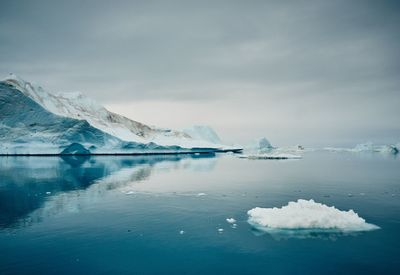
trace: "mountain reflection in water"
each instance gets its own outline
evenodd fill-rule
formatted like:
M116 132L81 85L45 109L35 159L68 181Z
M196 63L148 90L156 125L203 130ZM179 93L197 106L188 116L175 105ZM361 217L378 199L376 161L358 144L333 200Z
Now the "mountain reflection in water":
M80 204L80 198L85 197L91 200L99 199L105 192L123 187L133 182L143 181L150 177L156 167L161 166L163 171L169 171L173 169L191 169L205 171L212 170L215 164L214 154L202 154L200 155L168 155L146 156L98 156L94 157L82 156L47 157L0 157L0 229L24 226L40 221L44 216L55 214L61 211L76 211ZM86 196L81 196L82 192L91 194Z

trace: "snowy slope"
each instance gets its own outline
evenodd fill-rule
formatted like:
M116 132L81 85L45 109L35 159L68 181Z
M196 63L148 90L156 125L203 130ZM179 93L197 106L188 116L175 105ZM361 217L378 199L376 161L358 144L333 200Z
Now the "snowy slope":
M125 117L111 112L93 100L78 92L68 93L60 93L56 94L48 92L41 87L26 81L15 75L11 74L2 81L13 86L27 96L39 104L45 109L54 114L65 117L82 120L86 120L90 125L106 133L128 142L147 143L152 142L164 146L178 146L186 148L221 148L220 142L216 143L209 139L202 139L206 136L198 135L194 137L187 133L168 129L164 129L148 126L139 122L134 121ZM217 141L220 139L215 139L215 135L213 141ZM209 133L214 131L209 129Z

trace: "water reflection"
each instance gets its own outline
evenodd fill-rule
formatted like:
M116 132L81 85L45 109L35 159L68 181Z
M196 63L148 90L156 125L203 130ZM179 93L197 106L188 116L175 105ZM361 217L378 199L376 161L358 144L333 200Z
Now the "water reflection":
M160 169L164 171L175 169L212 170L215 164L215 154L203 154L199 155L180 155L146 156L81 157L76 156L60 157L0 157L0 228L10 228L28 225L34 222L38 222L46 216L53 215L62 211L77 211L83 200L90 201L100 199L105 192L119 188L131 183L148 179L154 171ZM85 195L81 196L84 190Z
M366 232L343 231L331 229L332 230L322 229L295 229L291 230L287 229L273 229L267 230L259 229L253 226L251 230L255 236L262 236L268 234L272 238L279 241L291 239L313 239L332 240L336 240L341 237L350 236L354 236L352 237L358 236Z

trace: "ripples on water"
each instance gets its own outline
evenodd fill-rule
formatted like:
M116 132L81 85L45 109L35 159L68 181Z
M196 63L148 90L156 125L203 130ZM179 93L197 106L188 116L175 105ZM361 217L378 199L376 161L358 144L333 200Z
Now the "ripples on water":
M397 272L400 222L400 159L379 154L307 153L302 160L290 161L248 160L229 155L113 157L68 158L48 157L0 157L0 247L4 254L0 259L0 273L150 273L314 273ZM310 199L345 210L353 209L368 221L381 227L378 231L346 234L338 232L294 231L268 233L252 228L247 222L247 210L256 207L279 207L300 198ZM233 226L225 219L235 217L237 226Z

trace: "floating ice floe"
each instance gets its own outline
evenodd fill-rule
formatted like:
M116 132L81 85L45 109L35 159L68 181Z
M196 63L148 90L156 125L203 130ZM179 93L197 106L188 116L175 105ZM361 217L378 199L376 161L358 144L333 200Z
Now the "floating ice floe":
M233 224L237 221L233 218L227 218L226 221L231 224Z
M199 193L196 195L200 197L201 196L206 196L208 194L204 193Z
M357 145L353 148L345 148L327 147L323 149L325 150L337 152L344 152L363 153L361 152L378 153L391 154L395 155L398 154L400 149L399 144L393 145L394 144L384 145L377 145L371 142L368 142L360 144Z
M248 212L249 217L248 222L257 229L263 231L286 230L314 230L319 231L327 230L345 232L370 231L371 230L379 229L378 226L368 223L356 213L352 210L346 211L342 211L332 206L330 207L321 203L317 203L313 200L308 200L300 199L296 202L289 202L288 205L278 208L261 208L257 207L250 210Z
M273 159L277 160L296 159L300 159L303 157L299 155L298 155L282 153L262 153L258 154L254 154L244 155L239 156L240 158L255 159Z

